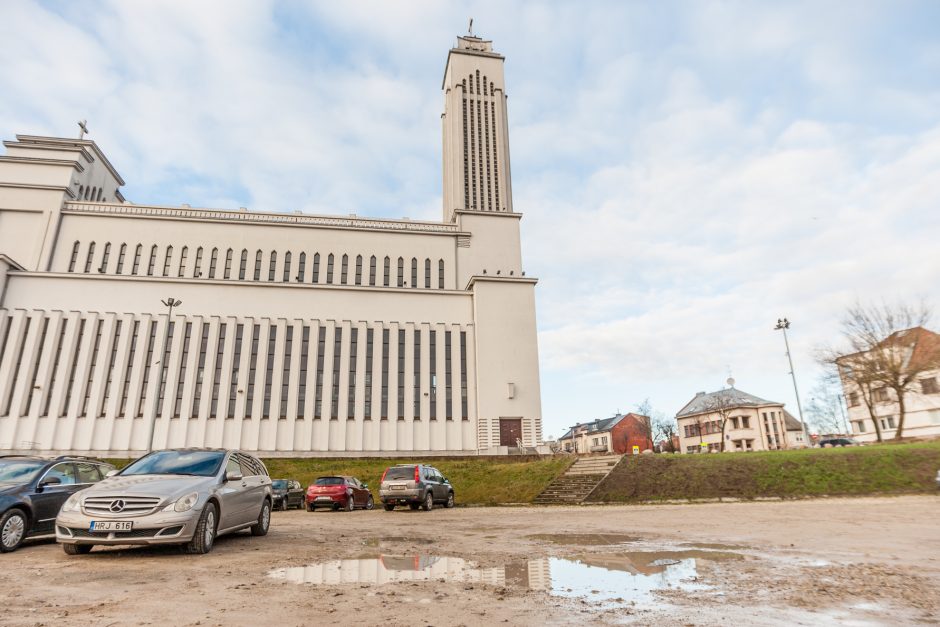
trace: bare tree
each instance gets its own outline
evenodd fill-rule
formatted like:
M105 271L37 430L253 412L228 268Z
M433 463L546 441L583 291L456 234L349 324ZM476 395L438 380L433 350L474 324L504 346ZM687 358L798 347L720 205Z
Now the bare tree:
M884 399L875 397L876 391L885 388L893 391L898 410L898 419L895 437L902 438L908 397L917 392L914 383L924 374L940 367L940 340L923 328L930 320L932 312L926 304L868 305L857 303L848 308L841 324L841 332L848 349L843 351L824 349L820 352L820 362L836 366L842 379L857 388L868 409L875 426L877 438L881 442L882 436L874 405Z
M717 393L711 396L705 404L706 411L711 414L718 414L718 421L720 428L720 451L724 453L726 444L725 433L727 424L730 419L733 409L737 408L740 404L737 400L734 393L734 388L730 388L727 394L723 393Z
M652 426L655 440L660 443L660 450L664 452L676 453L676 448L674 438L676 435L676 424L675 420L664 416L658 416L652 420Z
M634 413L637 417L640 425L640 430L650 449L654 447L654 430L651 418L654 412L648 397L643 402L637 405Z
M811 399L804 409L809 422L819 433L840 433L847 429L838 376L835 370L830 368L817 381L811 391Z

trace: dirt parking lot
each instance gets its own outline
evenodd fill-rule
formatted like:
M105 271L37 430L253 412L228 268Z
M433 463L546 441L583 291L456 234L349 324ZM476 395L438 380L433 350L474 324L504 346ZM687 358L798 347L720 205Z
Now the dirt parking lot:
M940 623L940 497L910 497L642 506L522 507L437 509L432 511L276 512L269 535L260 539L240 534L219 539L211 555L192 557L172 548L97 549L87 556L68 557L53 543L33 543L0 558L4 602L0 622L5 625L241 625L381 624L388 625L568 624L574 622L609 624L923 624Z

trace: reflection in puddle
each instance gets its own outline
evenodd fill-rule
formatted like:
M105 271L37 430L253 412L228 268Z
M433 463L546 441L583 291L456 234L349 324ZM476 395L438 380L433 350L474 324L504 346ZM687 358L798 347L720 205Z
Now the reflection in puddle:
M569 545L592 546L601 546L621 544L637 542L641 539L639 537L615 533L597 533L593 534L537 534L526 536L530 539L548 541L556 544Z
M696 559L711 559L711 553L678 551L669 553L635 553L627 555L587 556L577 560L546 558L515 562L502 566L481 568L462 558L421 555L411 556L382 555L376 558L340 560L272 570L268 576L293 583L321 585L366 584L379 585L397 582L438 580L462 583L479 583L525 590L541 590L560 597L583 598L606 605L635 604L648 605L653 603L655 591L662 590L700 591L709 588L697 582Z

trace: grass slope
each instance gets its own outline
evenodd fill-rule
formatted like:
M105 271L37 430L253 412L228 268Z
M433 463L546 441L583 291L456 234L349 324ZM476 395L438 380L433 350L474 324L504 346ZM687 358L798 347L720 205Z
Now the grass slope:
M591 501L618 502L716 498L795 497L905 493L936 491L935 477L940 465L940 442L909 444L889 444L854 448L818 449L767 452L690 455L661 455L627 456L599 486L591 496Z

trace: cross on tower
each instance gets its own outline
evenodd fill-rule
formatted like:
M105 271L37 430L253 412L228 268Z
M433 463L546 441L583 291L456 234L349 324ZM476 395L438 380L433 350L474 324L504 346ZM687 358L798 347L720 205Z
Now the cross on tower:
M88 133L87 124L87 120L79 120L78 124L80 131L79 139L83 139L84 135Z

